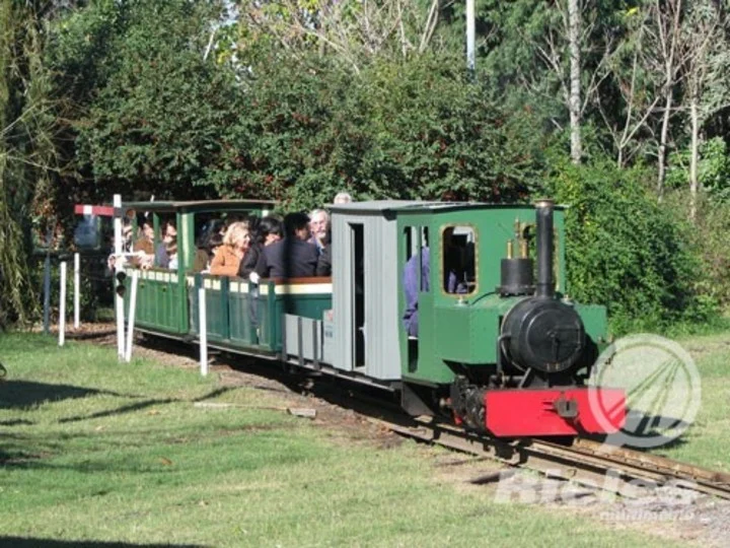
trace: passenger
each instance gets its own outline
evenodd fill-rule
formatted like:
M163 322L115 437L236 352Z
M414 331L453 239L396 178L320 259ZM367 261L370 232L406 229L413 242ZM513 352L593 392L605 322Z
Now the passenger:
M250 237L247 225L242 222L234 222L228 228L223 240L223 245L219 247L211 263L210 269L210 273L214 275L229 276L236 276L241 262L250 246Z
M328 230L324 242L324 246L319 256L316 271L316 275L319 277L327 277L331 276L331 230Z
M280 220L274 217L269 216L264 218L257 223L255 228L251 246L239 268L238 276L242 278L247 278L255 271L259 261L263 261L262 252L265 247L281 240L283 236L282 224Z
M403 318L404 326L409 336L414 338L418 336L418 295L420 291L429 291L429 285L430 271L429 260L430 252L428 247L421 248L421 279L419 288L418 269L418 254L414 254L407 262L404 269L403 278L403 282L406 300L406 307Z
M324 209L314 209L310 215L310 230L312 235L309 242L317 246L318 253L321 253L324 248L326 236L329 229L329 214Z
M193 273L202 272L207 269L209 260L207 248L207 237L200 237L196 243L195 252L193 260L193 267L192 269Z
M291 213L284 218L285 238L264 248L262 254L263 259L258 262L255 271L259 278L277 278L284 279L302 277L310 277L315 275L318 258L317 247L307 241L311 236L308 216L303 213Z
M333 201L334 204L345 204L353 202L352 196L347 192L342 191L338 193L335 197Z
M122 253L130 252L132 248L132 226L126 217L123 221L122 230ZM114 236L111 236L111 253L107 259L107 267L113 271L116 263L115 246ZM120 264L124 265L124 258Z
M211 233L207 239L204 250L202 250L205 254L205 263L203 268L200 272L204 274L209 274L212 262L218 250L223 244L223 237L218 231Z
M154 252L154 229L151 219L144 218L138 223L141 233L141 237L136 240L133 246L133 251L138 255L131 260L133 266L145 269L149 268L153 265L155 253Z
M178 266L178 257L177 240L173 239L166 244L166 250L168 258L168 268L171 270L177 270Z
M133 251L137 252L141 251L148 255L154 256L154 230L152 222L150 219L144 218L138 224L141 234L141 235L135 242L133 246Z
M155 254L155 266L162 268L169 268L169 256L167 251L167 247L177 236L176 224L174 220L168 220L164 225L162 242L158 245Z
M219 248L223 245L224 238L225 237L218 232L214 232L216 233L211 234L208 240L206 245L206 249L208 257L207 265L207 269L209 269L213 259L215 256Z

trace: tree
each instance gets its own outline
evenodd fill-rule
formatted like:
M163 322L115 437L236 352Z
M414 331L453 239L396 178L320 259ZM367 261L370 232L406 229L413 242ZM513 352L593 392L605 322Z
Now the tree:
M526 0L508 3L489 0L484 12L491 29L485 61L486 79L511 102L522 103L526 101L538 108L546 110L552 125L562 131L567 124L570 137L570 153L573 163L579 163L583 155L583 128L589 108L595 101L602 84L609 74L608 61L617 41L617 36L624 30L616 22L613 3L566 0L548 3L537 3Z
M30 2L22 3L11 0L0 0L0 327L13 320L29 321L37 307L35 301L29 266L31 222L32 217L45 221L38 228L47 228L48 215L43 214L55 167L55 148L53 143L55 120L50 111L53 105L50 100L47 75L42 64L44 42L42 30L42 13Z
M682 69L687 57L686 44L683 40L682 25L685 7L682 0L653 0L642 9L646 36L643 58L646 66L654 75L660 86L662 106L657 155L657 178L656 191L660 201L663 194L666 175L667 155L671 118L675 111L674 104Z
M296 0L270 1L241 0L237 4L239 15L239 34L238 47L243 64L251 62L263 49L269 53L275 51L270 47L273 42L279 46L279 56L294 56L304 60L308 52L316 52L348 67L354 74L359 74L365 64L378 57L406 59L414 55L423 54L430 47L442 9L440 0L431 0L425 5L418 0L384 0L379 2L351 0L312 0L301 2Z
M727 39L727 34L730 29L726 14L715 2L707 0L698 0L691 7L683 27L683 37L688 53L688 60L683 68L689 105L691 134L689 179L690 193L690 219L695 220L697 208L697 195L700 182L698 172L700 145L701 138L700 134L703 123L727 103L730 96L730 87L727 83L726 67L730 61L730 43Z
M50 58L58 76L57 89L65 95L70 123L67 129L74 145L70 153L74 174L66 183L86 193L89 200L106 200L123 186L126 194L154 192L158 197L201 198L212 196L205 174L209 165L215 164L220 153L220 129L233 123L239 114L235 110L235 82L233 73L210 54L211 31L220 20L222 7L217 1L191 3L183 0L137 0L132 3L103 0L70 13L55 26Z

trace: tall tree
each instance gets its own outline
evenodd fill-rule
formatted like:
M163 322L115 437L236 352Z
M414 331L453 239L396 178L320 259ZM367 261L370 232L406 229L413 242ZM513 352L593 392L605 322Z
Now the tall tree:
M702 125L730 100L730 86L727 82L727 67L730 62L730 43L727 38L730 27L727 13L713 0L698 0L691 6L683 27L683 37L688 53L688 60L683 68L690 121L690 165L689 176L690 198L690 219L695 220L697 205L697 195L700 184L698 170Z
M581 24L582 20L579 0L568 0L568 15L567 32L570 63L570 86L568 102L568 108L570 116L571 156L573 163L580 163L582 155L581 120L582 109L581 98Z
M31 220L35 212L40 224L48 218L42 208L54 167L53 118L49 113L48 84L47 75L42 65L43 49L42 14L36 10L33 2L22 3L11 0L0 0L0 326L11 320L27 321L36 307L33 289L30 281L29 261Z
M646 6L645 12L646 30L648 38L645 58L648 64L661 82L661 95L663 104L661 115L657 156L657 177L656 190L660 201L663 195L666 176L667 158L667 150L670 134L670 122L675 110L675 97L681 74L681 69L686 60L686 48L683 40L682 25L685 7L682 0L655 0Z
M559 0L549 3L520 0L508 3L495 0L489 0L484 9L484 20L488 21L488 50L484 61L486 78L509 99L519 104L528 102L538 108L548 110L552 125L562 130L566 128L570 139L570 153L573 163L579 163L583 155L583 130L589 110L609 73L608 62L617 42L617 33L624 31L617 23L613 2L572 0Z

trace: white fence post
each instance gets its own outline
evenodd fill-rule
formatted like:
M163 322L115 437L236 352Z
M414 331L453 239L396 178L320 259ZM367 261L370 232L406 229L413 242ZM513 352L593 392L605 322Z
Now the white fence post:
M198 298L199 318L198 327L200 350L200 367L201 375L207 376L208 372L208 360L207 337L207 323L206 300L205 286L198 288Z
M59 310L58 335L59 337L58 342L59 346L64 346L65 342L65 328L66 300L66 290L67 268L67 264L65 260L60 263L60 289Z
M129 306L128 325L126 344L125 360L128 364L131 360L133 339L136 308L136 302L138 282L139 273L139 269L134 269L132 275L132 282L130 300Z
M74 306L74 318L73 325L74 329L78 329L80 325L80 255L77 251L74 255L74 296L73 300Z
M114 265L114 272L115 276L114 283L118 284L117 274L123 272L122 261L124 260L122 254L123 249L122 234L122 218L119 212L122 206L121 195L115 194L113 198L113 207L115 208L114 223L114 252L115 256ZM124 298L116 292L115 299L115 309L117 329L117 340L118 358L120 361L124 359L125 346L124 341Z

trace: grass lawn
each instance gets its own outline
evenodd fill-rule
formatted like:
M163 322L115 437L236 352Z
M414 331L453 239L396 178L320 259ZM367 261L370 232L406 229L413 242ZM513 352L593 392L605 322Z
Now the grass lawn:
M658 449L656 453L675 459L693 463L713 469L730 472L730 332L721 334L684 338L677 340L692 356L700 373L702 392L702 402L693 424L677 443L666 449Z
M181 546L593 546L673 546L672 541L628 530L619 531L570 511L495 502L487 489L462 489L452 483L435 479L428 449L408 442L383 450L361 443L350 443L311 422L254 406L280 405L279 396L248 387L223 389L213 375L203 380L197 372L141 360L118 365L114 350L75 342L60 350L53 339L40 335L0 334L0 359L8 369L8 377L0 385L0 545L10 545L10 537L64 541L111 542ZM704 447L692 454L716 465L727 442L702 442L704 436L722 432L721 404L705 415L687 446ZM195 400L237 403L242 407L220 409L194 407ZM703 365L708 374L723 375L720 360Z

